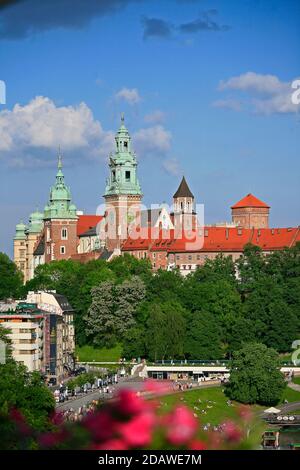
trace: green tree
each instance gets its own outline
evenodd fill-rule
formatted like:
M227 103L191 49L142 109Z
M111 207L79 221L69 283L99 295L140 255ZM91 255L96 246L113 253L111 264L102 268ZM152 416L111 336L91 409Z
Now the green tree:
M188 356L193 359L202 359L206 360L213 359L220 359L223 353L221 347L222 329L218 318L210 312L202 311L200 312L193 312L189 317L187 324L187 332L185 346L185 351Z
M182 357L184 352L184 343L186 331L186 311L178 302L174 301L160 303L154 302L149 305L149 313L146 330L146 343L149 357L154 360L178 357Z
M0 253L0 300L4 300L8 298L18 298L21 296L23 285L23 275L18 269L14 262L12 262L8 256L4 253Z
M7 335L9 335L11 331L9 329L4 327L5 326L0 325L0 341L4 342L5 344L5 358L6 360L11 358L12 354L12 342L9 336Z
M199 266L195 272L190 276L190 281L202 282L211 281L213 282L221 280L225 280L235 285L236 283L236 268L231 256L226 256L221 253L217 255L215 259L207 259L203 266Z
M297 331L299 331L299 323L298 319L293 311L284 300L284 293L285 289L284 285L279 285L271 276L263 275L258 282L253 284L253 288L252 292L248 294L243 307L245 317L252 322L256 338L268 346L272 347L281 352L290 351L292 342L296 339Z
M123 340L123 353L124 357L131 359L132 358L144 358L146 355L146 335L145 330L141 325L137 325L126 331Z
M84 318L86 325L86 334L87 336L95 346L103 347L104 346L111 347L115 345L117 338L117 333L116 318L114 314L114 283L110 281L102 282L99 286L93 288L91 292L92 298L92 302L87 314Z
M138 305L145 298L145 287L143 282L138 276L134 276L130 279L126 279L122 284L116 285L111 281L102 282L99 286L92 289L92 302L87 314L84 318L86 325L86 335L90 338L94 345L111 347L115 345L117 340L121 341L126 331L134 326L136 322L134 316Z
M2 410L6 409L7 412L10 408L16 408L24 414L30 424L37 429L45 429L48 424L48 417L50 413L54 411L55 404L53 394L42 381L39 372L29 373L25 366L10 359L6 364L0 364L0 402L2 406Z
M234 400L244 403L250 404L257 403L265 405L270 405L275 404L281 399L285 384L284 378L280 370L280 364L278 359L278 355L274 349L268 348L265 345L257 343L249 343L235 353L230 365L230 379L226 391L229 397Z
M250 244L245 245L243 255L238 259L236 263L239 279L239 288L242 293L246 293L252 290L254 284L259 280L261 276L264 271L265 265L265 258L260 247L254 245Z
M137 276L134 276L130 279L126 279L123 283L116 286L115 291L115 313L117 328L117 334L122 338L127 330L131 328L135 325L136 321L134 316L137 308L140 303L144 300L146 293L144 282Z
M148 354L151 359L155 361L164 358L166 350L165 349L165 316L159 303L154 303L149 305L148 310L148 317L146 329L146 342Z

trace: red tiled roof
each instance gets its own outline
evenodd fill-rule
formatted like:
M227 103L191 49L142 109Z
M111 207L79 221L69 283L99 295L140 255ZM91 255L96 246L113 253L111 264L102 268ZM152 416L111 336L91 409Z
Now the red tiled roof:
M77 226L77 236L79 236L88 230L96 226L103 218L103 216L97 215L80 215L78 219Z
M243 198L231 207L231 209L239 208L252 207L257 208L255 207L262 208L271 208L267 204L260 200L250 193L248 195Z
M298 241L300 242L300 228L247 229L236 227L205 227L199 235L191 239L186 237L178 238L174 238L174 230L169 232L169 237L165 239L161 232L157 238L151 238L149 235L146 239L139 238L135 240L130 238L125 241L122 247L122 251L149 250L152 252L156 251L179 252L242 252L246 243L251 243L260 247L265 251L271 251L293 246Z
M275 250L293 246L297 241L300 241L300 231L299 227L297 228L285 228L263 229L254 229L251 243L260 247L264 250Z
M78 262L84 263L88 262L92 260L99 259L101 252L99 251L92 251L94 252L82 253L77 253L71 256L71 259L75 261L80 261Z

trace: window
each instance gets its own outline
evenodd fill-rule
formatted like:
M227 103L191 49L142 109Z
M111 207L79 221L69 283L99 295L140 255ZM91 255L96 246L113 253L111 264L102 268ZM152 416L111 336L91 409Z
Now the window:
M190 260L192 260L192 256L190 255L188 256L188 260L192 261Z
M128 147L128 142L126 141L124 141L124 148L127 149Z
M66 250L65 251L65 246L61 246L60 249L60 254L65 254Z
M130 181L130 171L125 171L125 177L126 181Z
M50 236L50 227L47 227L46 236L47 241L50 241L51 237Z
M67 228L62 228L61 233L61 239L63 240L67 240L68 236Z
M116 180L116 173L114 169L112 172L112 181L115 182Z

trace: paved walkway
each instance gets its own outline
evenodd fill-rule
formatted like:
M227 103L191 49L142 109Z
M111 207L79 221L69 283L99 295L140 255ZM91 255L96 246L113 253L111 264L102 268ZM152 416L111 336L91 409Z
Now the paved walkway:
M300 385L292 382L289 382L288 385L288 387L296 391L300 392Z

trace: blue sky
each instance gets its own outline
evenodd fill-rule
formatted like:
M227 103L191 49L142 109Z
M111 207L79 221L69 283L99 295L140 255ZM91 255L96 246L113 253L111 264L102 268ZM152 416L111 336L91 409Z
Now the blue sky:
M205 203L205 219L207 223L230 219L230 206L250 191L271 205L271 225L276 226L299 226L300 202L299 178L300 134L300 106L291 102L291 82L300 76L300 3L296 0L159 0L101 0L88 2L81 0L28 0L18 2L0 11L0 79L6 82L6 104L0 104L0 250L12 254L12 241L15 225L21 219L27 221L29 215L36 207L43 208L47 201L50 187L55 177L57 146L61 145L64 158L64 172L76 205L87 213L94 213L102 200L107 172L107 155L111 148L122 110L139 159L139 177L143 191L145 204L169 202L181 179L185 175L198 203Z

